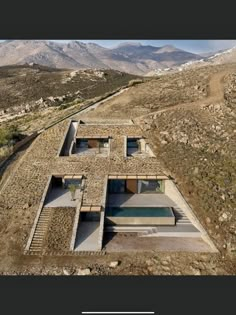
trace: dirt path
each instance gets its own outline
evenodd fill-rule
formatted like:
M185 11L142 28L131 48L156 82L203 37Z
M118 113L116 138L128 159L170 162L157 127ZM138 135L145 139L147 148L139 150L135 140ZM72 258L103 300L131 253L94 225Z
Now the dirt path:
M202 108L212 103L215 103L220 102L224 100L224 90L223 81L225 76L235 71L236 69L232 68L231 70L227 70L221 71L212 75L209 81L208 92L208 94L206 98L196 101L189 103L182 103L175 105L166 107L162 109L140 116L136 118L137 120L151 116L157 114L175 109L187 109Z

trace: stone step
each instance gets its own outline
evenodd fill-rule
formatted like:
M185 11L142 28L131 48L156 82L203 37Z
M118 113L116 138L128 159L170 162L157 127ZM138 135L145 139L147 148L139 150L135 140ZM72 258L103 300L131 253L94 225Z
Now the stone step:
M177 224L176 225L182 224L184 225L188 224L192 224L191 223L190 221L179 221L175 223Z
M33 241L31 244L31 248L32 246L41 247L43 242L43 241L42 240L38 242Z
M37 231L38 232L40 232L45 233L45 232L47 229L47 227L42 228L41 226Z
M41 213L35 229L32 241L30 247L30 251L41 251L43 243L44 236L48 228L48 224L50 220L50 216L51 210L44 208Z
M47 225L49 221L47 222L40 222L39 220L37 227L40 228L45 228Z
M31 247L30 245L30 250L41 250L41 246L32 245Z
M136 233L145 231L150 230L153 228L149 226L106 226L104 229L105 232L131 232Z
M41 250L40 248L33 248L31 249L30 247L30 250L32 253L37 252L37 253L42 251Z

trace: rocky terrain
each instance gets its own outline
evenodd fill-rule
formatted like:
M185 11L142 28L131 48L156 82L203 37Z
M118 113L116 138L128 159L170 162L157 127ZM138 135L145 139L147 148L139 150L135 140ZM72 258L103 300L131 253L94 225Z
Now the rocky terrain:
M48 229L48 231L45 237L44 245L43 245L47 252L48 251L52 251L69 250L70 243L72 230L73 226L73 221L75 213L75 209L73 208L52 208L50 209L51 213L51 217Z
M124 117L136 117L134 121L140 123L148 138L157 157L164 165L166 170L175 180L181 191L190 204L203 225L221 252L231 257L235 262L236 242L236 209L235 198L236 166L235 162L236 122L235 94L236 88L236 67L234 63L230 65L208 66L204 68L186 71L180 74L167 75L155 81L154 80L132 88L125 94L105 104L105 106L98 109L96 114L105 117L109 115L114 118L119 115L118 107ZM159 99L160 95L159 86L166 80L171 85L175 86L175 96L169 99L170 93L164 89L160 90L165 96L160 104ZM143 106L151 90L153 90L151 106L141 115ZM183 82L183 90L177 88L178 82L176 78ZM197 89L198 80L201 80L202 88ZM89 115L94 116L95 112ZM145 94L145 85L147 89ZM138 95L140 100L138 104Z
M236 123L236 64L209 66L204 68L186 71L154 79L132 87L122 94L79 117L102 118L129 118L138 123L147 137L157 158L157 164L175 179L176 183L218 249L220 253L188 253L174 252L114 253L98 256L33 256L23 255L23 246L26 242L48 175L52 169L57 172L66 162L55 164L54 157L60 144L60 139L66 127L66 122L61 123L41 135L29 148L26 154L20 162L20 167L15 167L0 199L0 208L1 224L0 229L1 239L0 266L1 274L108 275L112 274L139 275L231 275L236 273L236 211L235 197L236 167L235 161ZM94 161L94 169L100 169L98 161ZM74 170L75 166L70 163L66 167Z
M0 266L1 269L0 274L9 275L52 275L79 276L102 275L191 275L197 276L206 275L222 275L235 274L235 261L224 256L200 253L195 254L183 253L166 253L162 252L156 253L145 252L141 254L134 253L126 254L113 254L97 256L96 255L82 256L64 256L60 257L46 256L41 257L25 256L20 257L12 263L12 259L8 258L2 259Z
M142 81L142 79L136 76L112 70L61 70L33 64L34 65L10 66L0 67L0 160L9 154L12 150L15 143L28 135L45 127L59 119L84 106L89 102L94 101L120 88L138 80Z
M177 182L182 192L192 206L202 223L222 251L234 252L236 248L236 233L235 174L236 169L235 158L236 154L235 147L236 137L235 80L236 66L233 64L229 66L221 65L191 70L178 74L168 75L132 88L128 92L117 98L106 103L104 107L98 108L96 113L90 113L90 116L98 115L116 117L121 113L127 118L131 117L142 126L148 139L151 139L152 146L157 157L164 164L167 171ZM171 91L164 88L167 84L173 87ZM150 106L146 106L150 94L151 96ZM179 82L183 85L183 89L178 88ZM147 107L142 115L143 107ZM159 101L162 94L162 102Z
M131 80L137 77L117 71L109 70L62 70L45 67L37 65L25 65L23 66L12 66L0 67L0 119L4 119L9 114L23 114L38 110L41 112L44 109L50 107L58 107L63 104L67 104L72 102L79 103L91 98L101 95L118 87L126 84Z
M102 117L110 117L117 118L121 117L128 118L132 118L137 117L169 107L175 106L179 106L179 104L186 104L187 107L190 103L199 101L199 103L203 102L207 96L209 91L208 87L210 76L222 70L229 69L230 71L231 66L218 65L220 66L209 66L192 70L192 69L184 71L179 73L169 74L157 78L153 78L147 82L130 88L128 92L123 94L122 95L107 102L101 107L100 107L93 113L89 113L90 117L98 115Z

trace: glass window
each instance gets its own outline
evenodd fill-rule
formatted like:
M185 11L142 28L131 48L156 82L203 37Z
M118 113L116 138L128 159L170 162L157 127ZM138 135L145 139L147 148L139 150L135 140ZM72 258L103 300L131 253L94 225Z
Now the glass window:
M127 181L118 179L116 180L109 180L109 193L124 193L125 191L125 182Z
M163 192L163 185L162 180L138 180L138 193L159 193Z
M107 148L108 146L108 139L100 139L99 142L99 147L104 148L102 147Z
M80 139L79 141L78 139L77 146L78 146L82 148L85 148L83 147L87 148L88 146L88 140L86 139Z
M76 185L78 187L80 186L82 181L80 180L82 179L76 179L70 178L72 179L68 178L66 179L65 179L64 183L64 187L67 189L69 185Z
M127 147L130 148L138 148L138 144L137 139L128 139L127 142Z

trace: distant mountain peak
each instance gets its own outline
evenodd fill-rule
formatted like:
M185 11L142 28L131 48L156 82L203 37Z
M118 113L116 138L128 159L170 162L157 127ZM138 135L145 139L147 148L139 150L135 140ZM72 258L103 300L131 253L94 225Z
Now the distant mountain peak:
M157 52L158 53L171 52L178 51L182 51L182 50L178 48L173 45L165 45L161 47L160 47Z
M172 45L166 45L162 47L158 47L150 45L145 45L135 41L126 41L113 48L107 48L94 43L86 43L78 40L74 40L66 42L59 42L47 40L12 40L14 41L3 42L0 46L0 66L17 64L32 63L54 68L83 69L112 69L138 75L144 75L155 69L163 69L176 66L190 61L202 59L202 57L177 48Z

